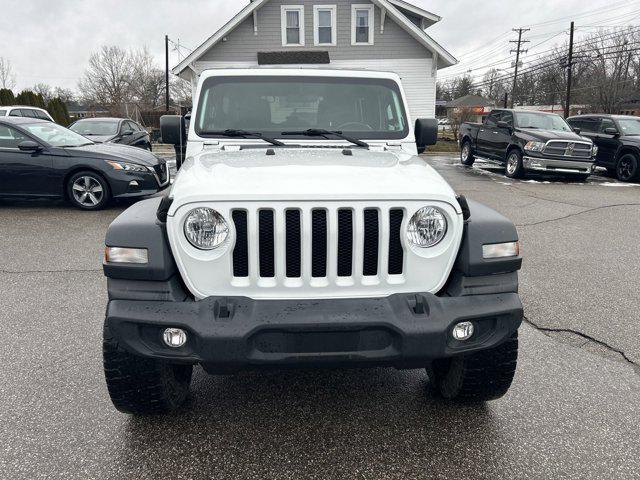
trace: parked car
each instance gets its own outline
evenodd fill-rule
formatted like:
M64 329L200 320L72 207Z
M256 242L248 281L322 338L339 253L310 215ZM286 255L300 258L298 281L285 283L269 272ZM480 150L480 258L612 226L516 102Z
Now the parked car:
M65 198L76 207L87 210L96 210L105 206L110 199L150 195L166 187L170 182L169 172L165 161L148 152L133 147L110 144L97 144L78 134L55 123L30 118L2 117L0 121L0 197L6 198L25 197L40 197Z
M620 181L636 181L640 179L640 117L617 115L606 115L584 115L567 118L567 122L575 129L579 129L581 135L591 139L598 148L596 160L596 165L606 168L610 174L615 175Z
M75 132L88 138L97 143L114 143L139 147L151 151L152 147L150 134L146 130L133 120L121 118L86 118L74 122L69 128Z
M476 123L463 123L460 127L459 139L461 150L461 163L470 167L478 157L505 166L506 177L517 178L525 176L527 172L532 171L568 175L578 179L586 179L594 170L594 160L597 150L590 139L577 135L560 115L533 111L499 109L491 112L482 124Z
M52 122L54 122L54 120L49 113L45 110L37 107L27 106L0 106L0 118L5 116L18 117L35 118Z
M483 205L461 198L416 151L437 141L437 123L433 118L411 122L399 75L369 71L263 68L259 69L203 71L199 78L198 95L187 140L187 158L168 197L143 200L122 213L107 230L104 267L109 295L103 341L105 375L110 397L118 410L136 415L176 410L187 398L193 365L202 365L210 374L257 368L352 366L426 367L436 392L447 399L480 402L504 396L513 380L517 358L517 334L524 314L517 292L517 272L521 266L516 228L509 220ZM162 139L175 145L183 142L184 118L171 116L161 118ZM308 116L299 116L301 101Z

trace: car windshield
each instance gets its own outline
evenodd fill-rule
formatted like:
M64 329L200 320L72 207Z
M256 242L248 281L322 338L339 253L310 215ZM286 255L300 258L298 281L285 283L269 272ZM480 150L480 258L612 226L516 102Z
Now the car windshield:
M323 129L341 132L354 138L375 139L402 139L408 135L408 123L398 84L392 80L359 78L287 77L212 77L204 81L195 121L195 132L202 137L217 137L217 133L229 129L238 129L260 133L270 138L283 138L283 132Z
M68 129L56 124L43 122L41 123L21 124L20 126L26 130L32 135L44 142L55 147L76 147L93 143L86 138Z
M640 135L640 118L617 118L618 125L623 135Z
M550 130L565 131L570 132L572 130L562 117L558 115L552 114L529 112L516 112L515 116L518 128L528 128Z
M119 121L98 121L93 120L89 121L78 121L69 128L79 134L86 136L110 136L115 135L118 131Z

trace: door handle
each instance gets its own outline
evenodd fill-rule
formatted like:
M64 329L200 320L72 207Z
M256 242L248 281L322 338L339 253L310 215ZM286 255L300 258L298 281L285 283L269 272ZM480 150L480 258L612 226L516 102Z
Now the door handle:
M494 131L493 134L497 134L500 132Z
M479 132L484 132L485 130L484 129L480 129Z

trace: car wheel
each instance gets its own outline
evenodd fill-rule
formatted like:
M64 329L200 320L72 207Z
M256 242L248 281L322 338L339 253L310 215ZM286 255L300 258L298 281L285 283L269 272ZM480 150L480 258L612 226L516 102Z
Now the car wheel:
M110 191L107 183L102 176L92 171L81 171L70 177L67 183L67 196L69 200L75 207L86 210L98 210L104 207L110 199Z
M193 369L192 365L179 365L159 360L140 357L129 353L122 349L110 332L109 328L105 325L103 333L103 359L105 378L109 394L113 404L120 412L139 415L166 413L176 410L185 402L189 391Z
M471 144L469 141L465 141L462 145L460 155L461 163L466 166L473 166L475 159L473 155L472 150Z
M524 168L522 162L522 155L520 151L514 149L509 152L507 157L505 171L506 176L510 178L521 178L524 173Z
M638 159L635 154L628 153L621 156L617 163L616 168L616 176L618 180L628 182L636 180L638 177L638 173L639 164Z
M497 347L462 356L455 357L450 359L436 360L427 371L430 381L432 390L436 395L448 400L467 402L482 402L499 398L506 394L511 385L516 370L518 351L518 335L516 331L507 341Z

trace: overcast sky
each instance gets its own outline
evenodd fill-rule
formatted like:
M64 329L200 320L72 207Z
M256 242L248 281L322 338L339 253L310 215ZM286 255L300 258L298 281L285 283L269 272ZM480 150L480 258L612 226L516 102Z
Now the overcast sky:
M91 53L106 44L115 44L125 48L147 46L157 58L159 67L164 64L164 34L190 48L195 48L244 6L247 0L0 0L2 32L0 36L0 55L12 61L18 90L40 82L75 89ZM640 1L597 0L486 0L408 0L443 17L443 21L427 30L429 34L461 61L460 65L439 72L441 79L469 68L475 69L508 55L508 39L516 34L506 35L511 28L534 25L527 35L536 51L542 51L569 37L561 30L567 29L573 16L578 26L584 25L583 34L594 29L593 25L617 25L634 23L640 10ZM171 67L180 61L177 52L171 52ZM559 19L555 24L535 25Z

